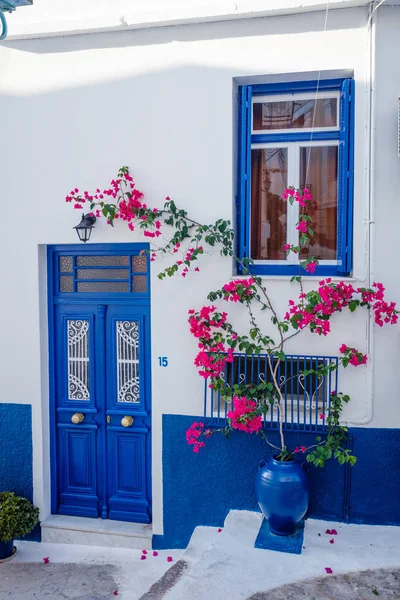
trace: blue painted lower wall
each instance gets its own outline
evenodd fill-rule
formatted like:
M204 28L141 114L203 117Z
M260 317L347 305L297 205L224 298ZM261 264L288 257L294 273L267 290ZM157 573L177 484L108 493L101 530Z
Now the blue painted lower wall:
M31 501L33 500L33 461L32 438L32 405L4 403L0 405L0 491L10 491ZM36 541L40 539L40 527L38 526L25 538Z
M33 465L32 442L32 416L31 405L19 404L10 404L0 404L0 491L11 491L32 501L33 493Z
M260 436L249 436L236 431L228 441L221 435L213 435L197 456L186 443L185 431L196 418L177 415L163 415L163 482L164 536L153 536L153 547L158 548L185 548L196 525L222 526L227 513L232 509L258 510L254 487L255 476L260 460L271 454L270 449ZM353 468L330 461L322 470L306 465L311 477L312 491L309 516L322 519L374 524L400 524L400 429L353 428L350 433L354 453L359 459ZM315 434L291 432L286 434L286 440L289 446L308 445ZM270 443L278 443L277 431L269 434Z

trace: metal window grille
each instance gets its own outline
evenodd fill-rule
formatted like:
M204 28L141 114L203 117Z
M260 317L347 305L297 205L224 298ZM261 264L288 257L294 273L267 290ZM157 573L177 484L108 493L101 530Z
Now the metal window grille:
M330 371L327 376L318 376L314 374L303 376L302 371L318 368L332 363L338 366L338 358L331 356L301 355L287 355L284 361L272 357L272 364L279 362L277 373L277 378L284 397L284 430L313 431L320 431L325 429L325 419L320 415L325 415L329 406L331 393L338 389L338 371ZM225 382L225 387L233 389L233 384L257 385L261 382L273 382L270 366L267 354L251 355L235 353L233 363L228 363L224 371L221 375ZM223 399L220 392L209 388L209 383L206 379L204 397L204 417L208 426L220 426L224 424L227 418L227 412L233 409L232 401L233 391L227 401ZM275 429L279 428L279 408L275 403L264 417L264 427Z

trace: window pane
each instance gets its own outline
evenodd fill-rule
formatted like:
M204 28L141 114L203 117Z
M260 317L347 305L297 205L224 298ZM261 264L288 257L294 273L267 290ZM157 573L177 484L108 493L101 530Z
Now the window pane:
M64 293L65 292L73 292L73 277L71 276L60 276L59 281L60 279L60 292Z
M324 260L334 260L338 257L336 253L337 223L338 161L338 146L328 146L324 147L305 147L300 149L300 186L308 188L313 199L308 205L307 212L312 218L310 225L314 233L309 249L302 252L302 258L309 255Z
M287 148L252 149L251 163L251 257L256 260L286 260L286 253L283 248L286 243L287 203L282 200L282 195L287 186Z
M129 282L120 282L116 281L114 282L111 281L107 282L77 282L77 291L80 292L129 292Z
M59 268L60 272L72 272L73 268L73 261L72 256L61 256L59 259Z
M129 269L77 269L77 279L129 279Z
M139 323L135 321L116 321L117 361L117 402L140 403L140 398L139 393L140 389L139 376Z
M67 320L67 326L68 348L68 400L90 400L89 369L89 322L86 320Z
M77 256L77 266L124 266L129 267L129 256Z
M132 271L135 272L146 272L147 270L147 259L146 255L137 255L132 257Z
M133 277L132 290L134 292L143 292L143 293L147 292L147 276L135 276Z
M325 99L294 100L270 102L255 102L253 105L253 130L267 130L321 127L337 127L337 98L323 98Z

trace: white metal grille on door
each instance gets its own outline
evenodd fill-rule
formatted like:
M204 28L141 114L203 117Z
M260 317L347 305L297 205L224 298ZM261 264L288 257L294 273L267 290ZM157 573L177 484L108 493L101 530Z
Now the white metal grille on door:
M68 400L90 400L89 366L89 321L85 320L67 320L68 346Z
M117 394L118 402L133 403L139 403L139 326L137 321L116 321L117 335L116 334L117 351Z

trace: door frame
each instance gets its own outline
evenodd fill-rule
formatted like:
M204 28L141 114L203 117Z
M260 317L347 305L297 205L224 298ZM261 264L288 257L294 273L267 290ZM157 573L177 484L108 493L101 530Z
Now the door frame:
M87 303L110 304L126 306L134 306L140 304L147 306L149 310L148 335L148 343L145 350L146 373L145 377L148 394L147 408L149 421L149 431L146 447L147 458L146 467L146 489L149 505L150 523L152 519L152 408L151 337L151 297L150 262L147 254L147 293L129 292L114 292L94 293L80 292L56 293L58 270L56 259L60 254L69 255L112 255L138 254L142 250L148 251L151 246L147 243L134 243L111 243L82 245L82 244L47 245L47 293L48 327L49 410L50 454L50 514L57 514L58 502L58 493L56 423L56 384L57 380L56 357L56 338L55 305L60 304L72 304L81 305Z

